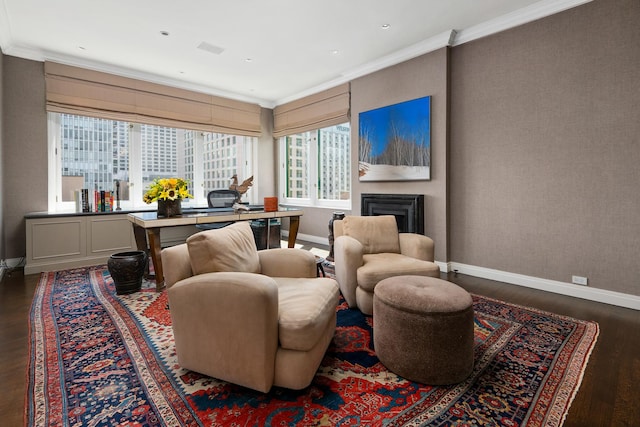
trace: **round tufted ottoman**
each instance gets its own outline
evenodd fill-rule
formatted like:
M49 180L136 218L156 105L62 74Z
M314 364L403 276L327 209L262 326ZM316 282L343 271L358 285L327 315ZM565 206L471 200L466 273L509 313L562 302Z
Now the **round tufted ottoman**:
M382 280L375 286L373 303L374 337L374 348L379 359L389 370L409 380L432 385L441 385L457 383L467 378L472 371L474 363L474 316L471 296L464 289L450 282L436 278L421 276L398 276Z

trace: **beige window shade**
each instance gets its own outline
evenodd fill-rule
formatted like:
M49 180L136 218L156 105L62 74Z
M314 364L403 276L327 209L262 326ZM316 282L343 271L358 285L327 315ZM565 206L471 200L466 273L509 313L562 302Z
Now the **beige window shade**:
M339 86L289 103L278 106L274 109L274 137L280 137L348 122L350 111L350 87L349 82Z
M259 105L171 87L96 71L45 61L46 101L47 111L87 115L118 120L197 130L258 137L261 133L260 113L261 109Z

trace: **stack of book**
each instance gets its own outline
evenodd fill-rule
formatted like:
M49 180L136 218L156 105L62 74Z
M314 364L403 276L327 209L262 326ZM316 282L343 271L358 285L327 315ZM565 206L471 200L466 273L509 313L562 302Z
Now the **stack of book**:
M92 200L89 196L89 190L87 188L74 191L76 207L76 212L114 212L114 195L112 191L94 190Z

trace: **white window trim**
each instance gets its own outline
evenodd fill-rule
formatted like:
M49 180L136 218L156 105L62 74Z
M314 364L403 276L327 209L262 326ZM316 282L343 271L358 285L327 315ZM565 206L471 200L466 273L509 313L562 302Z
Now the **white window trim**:
M48 182L48 212L55 212L57 209L57 201L61 199L61 162L59 154L60 142L57 136L60 133L55 131L60 129L60 115L48 113L48 173L49 177Z
M287 197L286 193L287 185L287 161L286 136L278 139L279 159L280 166L279 183L280 203L291 206L308 207L314 207L332 209L351 210L351 198L348 200L335 200L319 199L317 195L318 175L318 136L317 130L307 143L314 145L313 149L308 149L309 157L308 161L311 179L307 183L307 193L311 196L308 198L295 198Z

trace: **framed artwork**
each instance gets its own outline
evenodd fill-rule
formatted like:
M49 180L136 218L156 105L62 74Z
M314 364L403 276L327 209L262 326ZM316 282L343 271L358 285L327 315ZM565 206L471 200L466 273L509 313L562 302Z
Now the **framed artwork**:
M420 98L360 113L359 118L359 181L389 181L430 180L431 110L431 96Z

